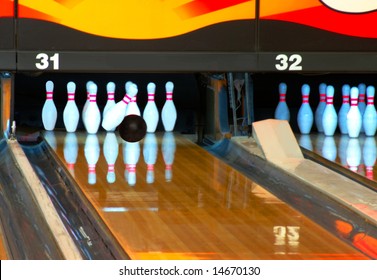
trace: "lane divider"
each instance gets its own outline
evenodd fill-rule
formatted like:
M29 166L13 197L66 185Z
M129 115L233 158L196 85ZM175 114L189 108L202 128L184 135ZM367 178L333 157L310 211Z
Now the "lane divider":
M8 140L8 145L13 156L29 186L32 194L33 194L36 201L40 208L40 210L50 228L53 235L65 259L70 260L81 260L82 257L73 240L66 229L46 191L27 158L22 148L15 139Z

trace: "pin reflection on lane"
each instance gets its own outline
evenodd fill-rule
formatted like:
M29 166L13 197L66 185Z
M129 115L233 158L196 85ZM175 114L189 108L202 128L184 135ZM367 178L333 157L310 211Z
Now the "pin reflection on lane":
M77 160L78 154L78 142L77 138L76 133L72 132L70 132L66 134L64 142L64 157L69 171L74 178L74 170L75 164Z
M374 174L373 169L375 165L376 161L377 151L376 146L376 142L374 137L366 137L364 142L363 151L363 158L366 171L366 177L372 180L374 180Z
M117 137L115 133L113 132L107 132L104 141L103 146L103 150L104 156L108 165L107 178L107 182L111 184L115 182L116 178L115 169L115 164L118 156L119 150L119 145Z
M123 141L123 157L124 157L127 170L126 174L126 178L125 178L130 186L135 186L136 182L136 167L139 160L140 154L140 143L138 142L131 142Z
M88 134L86 138L84 149L84 152L85 156L88 166L88 183L92 185L96 183L97 179L96 178L96 165L99 159L100 155L100 147L98 138L96 134Z
M76 134L79 145L75 174L77 184L117 239L132 259L364 259L365 257L313 222L240 173L198 146L181 136L177 136L170 132L148 133L145 138L137 142L125 142L115 133L92 135L84 133ZM129 164L135 164L136 179L129 181L132 170L128 169L127 179L123 177L123 160ZM86 166L96 163L96 180L94 184L88 184L87 174L92 171ZM63 159L63 144L67 134L57 132L59 146L56 153ZM109 163L114 162L116 176L113 183L108 183ZM121 144L123 150L116 153L116 148ZM144 161L138 158L142 150ZM87 159L88 152L93 156ZM114 134L118 140L114 142ZM152 164L154 176L150 175L152 171ZM111 147L109 152L104 151ZM173 164L175 172L173 177ZM111 138L113 143L109 145Z
M156 163L158 154L158 147L157 138L155 134L156 133L147 133L144 139L143 150L143 155L144 161L147 165L147 167L146 182L149 184L153 183L155 175L154 174L154 167Z
M357 138L351 138L346 134L337 134L333 137L325 136L321 133L316 134L306 135L297 134L298 141L300 146L316 153L331 161L336 162L349 169L374 181L374 169L377 158L377 145L375 137L371 136L367 136L363 133Z

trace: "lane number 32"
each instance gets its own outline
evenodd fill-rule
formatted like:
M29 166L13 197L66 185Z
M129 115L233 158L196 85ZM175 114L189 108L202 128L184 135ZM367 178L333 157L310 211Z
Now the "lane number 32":
M301 71L302 69L302 64L301 66L302 60L302 56L298 54L287 55L285 54L278 54L275 59L278 62L275 66L277 70L282 71L288 70L289 71Z

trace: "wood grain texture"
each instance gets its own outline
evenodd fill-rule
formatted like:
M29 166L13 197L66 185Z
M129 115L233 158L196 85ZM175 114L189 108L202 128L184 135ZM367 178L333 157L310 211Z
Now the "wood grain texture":
M119 152L115 165L116 181L111 184L106 181L107 163L103 154L103 141L105 133L98 134L101 152L96 168L96 184L88 184L88 166L84 152L86 133L77 133L79 147L77 160L74 166L74 178L90 202L96 209L101 218L132 259L265 259L269 260L300 259L366 259L364 255L325 230L277 198L260 186L193 143L180 135L175 135L175 144L174 161L172 168L172 180L165 180L165 164L161 150L163 133L157 133L158 143L158 155L155 167L155 181L149 185L146 180L147 166L143 157L143 139L140 143L140 156L136 169L137 178L135 186L130 186L125 179L125 167L122 152L123 139L118 138ZM64 162L64 141L65 133L56 132L57 147L56 152L59 158Z

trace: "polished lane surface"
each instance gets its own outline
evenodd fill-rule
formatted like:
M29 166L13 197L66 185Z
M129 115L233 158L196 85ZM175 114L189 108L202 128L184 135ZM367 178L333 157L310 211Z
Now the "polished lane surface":
M326 136L320 132L306 135L296 134L297 139L300 145L301 146L321 156L326 159L352 171L373 181L377 181L377 168L376 164L377 150L377 143L375 137L368 137L362 133L356 138L351 138L345 134L336 134L333 136Z
M85 133L68 134L63 132L45 134L46 139L55 150L57 155L71 173L87 198L124 249L132 259L331 259L364 259L368 257L342 241L249 179L189 140L177 134L158 133L135 144L126 144L118 135L112 144L105 133L90 136ZM112 171L110 150L115 156L114 174ZM155 164L147 165L146 158L153 162L156 154ZM136 178L131 173L136 169ZM157 152L152 146L157 144ZM136 162L136 168L132 166Z

